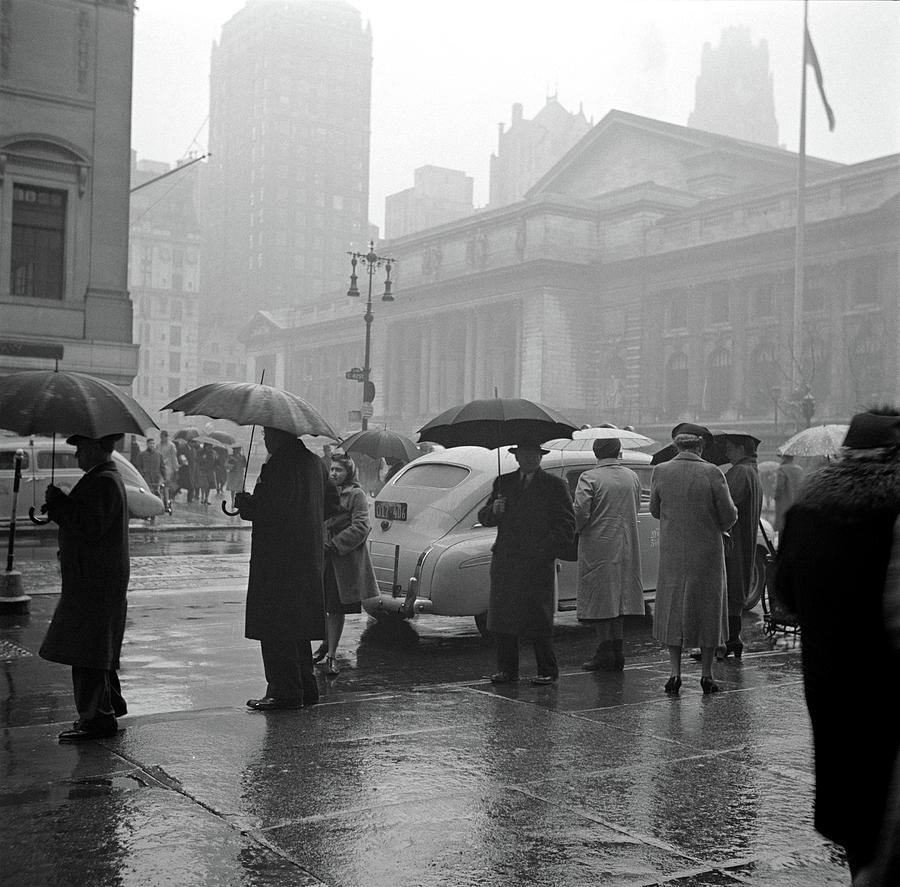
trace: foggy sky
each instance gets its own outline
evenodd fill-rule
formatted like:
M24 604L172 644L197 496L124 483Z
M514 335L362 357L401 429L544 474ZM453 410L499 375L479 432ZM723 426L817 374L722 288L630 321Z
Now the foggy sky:
M753 44L767 40L781 144L795 151L798 143L803 4L794 0L674 0L638 2L584 0L457 0L452 4L427 0L350 0L373 27L373 81L370 219L383 228L384 196L413 186L413 169L428 163L462 170L475 178L475 206L487 203L489 156L497 147L497 123L510 123L512 103L522 102L527 119L535 115L553 93L570 112L582 107L595 124L612 108L684 125L692 109L704 42L718 46L723 27L749 26ZM831 134L811 77L808 84L807 153L848 164L900 151L900 3L866 0L834 2L809 3L810 29L824 75L826 93L838 121ZM244 5L244 0L142 0L136 13L132 146L141 159L171 161L206 150L210 48L225 22Z

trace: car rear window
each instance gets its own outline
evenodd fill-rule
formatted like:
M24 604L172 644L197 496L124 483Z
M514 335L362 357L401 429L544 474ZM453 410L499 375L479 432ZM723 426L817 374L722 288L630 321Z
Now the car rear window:
M79 468L76 453L67 451L65 452L56 451L54 455L53 450L45 450L36 452L36 459L38 468L43 469L75 469Z
M15 450L5 450L0 452L0 470L7 471L14 471L15 467ZM23 458L21 464L21 470L23 471L29 466L29 456L27 452L23 450Z
M450 489L462 483L469 475L469 469L462 466L436 463L414 465L398 476L394 481L394 485L400 487L407 486L446 489Z

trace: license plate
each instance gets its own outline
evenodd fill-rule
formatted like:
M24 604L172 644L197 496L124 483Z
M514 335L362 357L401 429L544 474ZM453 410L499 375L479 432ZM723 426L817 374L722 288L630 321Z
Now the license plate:
M375 501L375 517L381 519L403 521L407 521L407 503L401 502Z

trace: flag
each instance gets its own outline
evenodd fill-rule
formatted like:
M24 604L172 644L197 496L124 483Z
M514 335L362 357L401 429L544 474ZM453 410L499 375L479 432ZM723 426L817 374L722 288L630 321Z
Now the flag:
M805 43L804 58L805 64L811 65L814 71L820 95L824 106L828 121L830 131L833 131L835 127L835 117L824 91L823 76L819 62L808 28L805 31Z

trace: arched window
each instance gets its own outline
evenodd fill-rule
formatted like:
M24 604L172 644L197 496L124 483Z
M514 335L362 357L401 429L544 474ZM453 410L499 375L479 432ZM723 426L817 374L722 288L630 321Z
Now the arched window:
M717 348L710 355L707 362L707 368L704 404L706 411L714 415L720 415L729 405L731 401L732 371L731 353L726 348Z
M677 352L671 355L666 365L664 384L665 400L665 412L667 417L676 417L688 408L688 357L682 352Z

